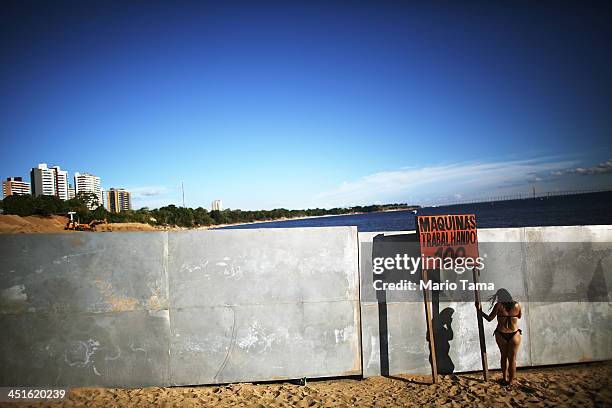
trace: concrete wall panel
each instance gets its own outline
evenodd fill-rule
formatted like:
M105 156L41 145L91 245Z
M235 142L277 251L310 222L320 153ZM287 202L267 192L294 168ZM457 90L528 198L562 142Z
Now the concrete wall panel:
M173 384L216 383L239 381L259 381L285 378L316 377L360 374L359 303L356 229L345 228L326 228L201 231L190 231L169 234L169 256L171 335L171 375Z

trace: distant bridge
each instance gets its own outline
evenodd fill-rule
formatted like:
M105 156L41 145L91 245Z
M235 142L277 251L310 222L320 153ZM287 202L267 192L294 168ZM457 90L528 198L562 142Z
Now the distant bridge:
M516 194L496 196L482 197L468 200L456 201L441 201L435 204L437 206L445 206L465 204L469 204L493 202L529 199L544 198L592 193L609 192L612 190L608 189L584 189L580 190L550 191L544 192L520 193Z

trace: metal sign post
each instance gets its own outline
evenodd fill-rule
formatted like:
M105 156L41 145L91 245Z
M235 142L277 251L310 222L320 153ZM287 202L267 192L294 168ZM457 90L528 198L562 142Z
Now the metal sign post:
M435 350L435 344L431 312L431 303L430 294L428 289L424 288L423 290L425 311L428 336L429 348L431 358L432 380L434 384L438 384L437 362ZM422 269L422 281L426 284L428 281L427 269Z
M427 330L427 337L429 345L431 370L432 370L432 383L436 384L438 383L437 362L435 350L435 343L431 312L431 300L429 291L426 286L423 289L424 304ZM421 280L425 285L429 281L427 269L422 267L421 270ZM420 237L419 226L418 222L416 222L417 236Z
M478 282L479 271L473 268L473 280L475 285L475 289L474 293L475 297L475 302L479 305L476 308L479 336L481 356L481 360L482 364L484 380L488 380L489 379L487 355L485 338L484 331L483 317L479 310L481 310L480 302L481 302L479 289L477 284Z

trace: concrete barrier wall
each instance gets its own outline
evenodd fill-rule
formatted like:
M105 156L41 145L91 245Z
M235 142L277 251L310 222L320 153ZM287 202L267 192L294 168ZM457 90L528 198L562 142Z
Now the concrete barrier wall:
M334 228L226 230L203 233L196 231L169 235L169 271L171 346L170 375L172 384L194 384L242 381L256 381L289 378L361 375L359 330L360 326L357 251L357 234L355 228Z
M0 386L23 385L117 386L124 387L196 384L350 375L361 374L359 329L360 325L356 228L340 228L204 231L137 233L4 235L0 237Z
M484 229L477 231L482 252L487 251L486 266L481 275L482 280L493 281L497 288L507 288L522 304L523 316L519 324L523 331L522 343L517 362L519 366L541 365L612 359L612 303L612 226L573 226L494 229ZM426 374L430 373L428 344L425 339L426 329L423 303L414 299L403 299L394 292L385 304L371 301L372 269L372 242L376 236L406 235L411 232L359 233L360 246L363 373L365 377L384 374L413 373ZM438 369L456 372L481 370L480 352L474 302L458 302L440 301L437 310L453 317L446 329L436 335L437 346L442 348L438 361ZM485 323L489 368L500 368L499 353L492 333L497 322ZM486 300L493 292L483 291L482 296ZM483 303L483 310L488 311L488 305ZM508 245L491 244L503 242Z
M429 373L423 302L390 293L384 304L372 300L371 246L357 244L371 242L378 233L360 233L349 227L322 228L163 232L0 235L0 386L51 385L128 387L201 384L313 377L407 373ZM490 277L498 287L506 287L523 303L523 340L518 363L523 366L612 359L612 328L610 294L612 287L612 226L491 229L479 230L479 242L512 242L516 245L491 247L483 276ZM452 317L440 344L447 349L439 367L457 372L481 369L474 303L445 299L438 302L436 311ZM495 324L485 323L490 368L499 367L499 354L492 334ZM529 243L553 242L542 251ZM555 247L555 243L574 242L575 247Z

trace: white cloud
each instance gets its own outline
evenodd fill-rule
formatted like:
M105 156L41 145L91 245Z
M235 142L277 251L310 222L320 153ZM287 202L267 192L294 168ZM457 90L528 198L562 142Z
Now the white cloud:
M565 169L564 171L556 172L551 173L554 176L560 176L564 174L569 174L592 175L599 175L612 173L612 159L610 159L605 162L599 164L595 166L586 168L580 167L569 169Z
M368 175L354 181L344 182L334 190L324 192L314 197L317 202L327 207L347 205L349 203L358 203L365 204L377 201L390 202L402 201L427 202L442 195L451 195L472 196L476 194L506 194L535 181L541 181L540 174L546 174L576 165L576 161L561 161L550 158L541 159L488 162L469 162L437 165L418 168L410 167Z

